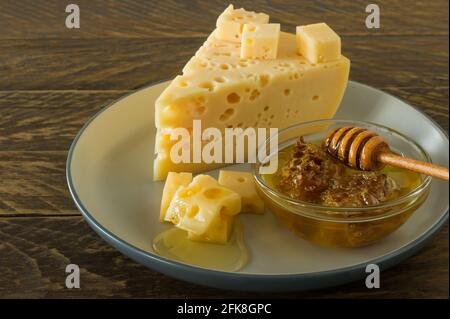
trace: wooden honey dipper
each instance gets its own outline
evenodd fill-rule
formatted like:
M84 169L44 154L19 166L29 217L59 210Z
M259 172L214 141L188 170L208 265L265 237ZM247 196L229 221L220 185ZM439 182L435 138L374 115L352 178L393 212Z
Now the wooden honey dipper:
M439 178L445 180L449 181L449 170L448 168L404 157L391 152L387 141L375 133L362 128L354 127L342 127L330 131L325 137L323 141L323 146L331 155L353 168L366 171L382 169L386 164L393 166L410 170Z

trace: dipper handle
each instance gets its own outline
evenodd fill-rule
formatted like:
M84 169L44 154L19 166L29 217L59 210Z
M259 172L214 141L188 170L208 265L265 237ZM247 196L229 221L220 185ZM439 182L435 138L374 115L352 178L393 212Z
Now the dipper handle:
M444 180L449 180L449 169L441 166L423 162L408 158L400 156L396 154L392 153L380 153L378 156L378 160L383 163L389 165L406 169L428 175Z
M365 129L354 127L343 127L330 131L323 140L323 146L329 154L353 168L366 171L373 170L378 170L382 168L387 164L393 166L410 170L449 181L449 168L404 157L391 152L389 146L385 140L374 132L369 131Z

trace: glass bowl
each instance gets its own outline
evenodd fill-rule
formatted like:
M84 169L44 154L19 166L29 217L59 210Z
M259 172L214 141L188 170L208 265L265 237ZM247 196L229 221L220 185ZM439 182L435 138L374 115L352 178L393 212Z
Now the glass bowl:
M269 186L267 182L260 173L260 167L266 165L270 159L278 153L270 148L278 138L278 151L295 144L298 136L303 136L306 142L317 142L322 141L328 131L339 127L348 126L360 127L375 132L386 139L392 151L402 155L426 162L431 162L429 155L415 142L393 129L369 122L344 120L321 120L303 123L281 130L275 135L267 139L259 148L258 153L265 154L258 158L254 167L254 177L259 193L268 207L282 223L301 237L317 244L326 246L343 247L358 247L372 244L382 239L400 227L418 209L428 196L431 180L429 176L421 175L419 185L406 194L393 200L384 202L378 205L359 207L333 207L301 201L290 197ZM265 150L270 150L268 154Z

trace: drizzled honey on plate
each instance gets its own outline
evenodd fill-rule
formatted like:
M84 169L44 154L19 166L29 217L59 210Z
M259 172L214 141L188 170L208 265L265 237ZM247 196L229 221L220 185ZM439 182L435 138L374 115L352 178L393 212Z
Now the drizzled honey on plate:
M229 241L224 244L219 244L202 242L190 240L186 231L173 227L155 237L153 241L153 248L156 253L161 256L184 263L193 265L204 268L230 272L242 269L247 263L249 259L249 253L244 241L243 226L237 221L233 228Z

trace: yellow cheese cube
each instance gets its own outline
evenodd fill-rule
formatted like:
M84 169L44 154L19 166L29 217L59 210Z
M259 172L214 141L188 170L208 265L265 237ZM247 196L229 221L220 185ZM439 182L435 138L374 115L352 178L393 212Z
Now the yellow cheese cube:
M277 55L280 30L280 24L245 24L243 30L241 42L241 52L240 57L243 59L276 59Z
M323 63L339 59L341 56L341 39L326 23L319 23L303 26L296 27L297 45L298 52L312 63Z
M171 201L174 195L180 186L188 186L192 181L192 173L181 173L169 172L166 180L163 192L161 204L160 209L160 222L163 222L168 208Z
M188 233L188 239L195 241L207 242L221 244L226 244L229 240L233 225L234 220L234 216L229 215L220 213L212 222L210 226L205 233L201 235L197 235L191 232Z
M227 188L222 186L213 178L207 175L197 175L187 187L181 186L176 192L167 210L165 220L171 222L180 228L198 235L204 234L211 226L216 217L222 214L232 216L238 214L241 209L241 198L237 193Z
M225 170L221 170L219 174L219 178L218 180L220 184L236 192L241 196L242 206L241 212L256 213L260 214L264 212L264 203L257 193L256 188L252 174L245 172Z
M241 35L243 28L244 24L249 23L257 24L268 23L269 19L269 16L263 13L258 13L247 11L243 8L239 9L234 9L233 5L229 5L225 10L218 18L216 25L217 29L216 35L217 39L222 40L237 42L241 42Z

